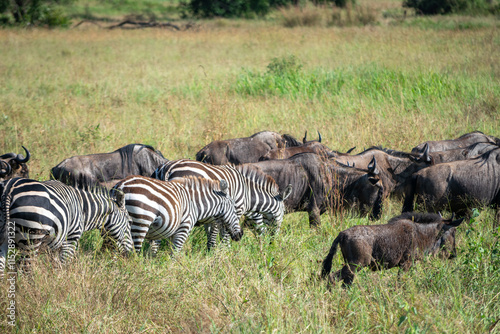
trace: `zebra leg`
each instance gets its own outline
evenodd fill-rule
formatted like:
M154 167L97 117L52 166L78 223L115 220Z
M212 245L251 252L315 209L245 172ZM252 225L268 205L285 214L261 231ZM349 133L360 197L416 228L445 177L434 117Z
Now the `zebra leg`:
M60 260L62 264L65 264L74 257L78 244L77 240L67 240L65 241L64 241L61 247Z
M223 245L225 247L230 248L231 246L231 239L229 231L226 229L222 223L223 222L217 222L217 223L219 226L220 232L219 232L221 240L221 245Z
M4 276L6 259L8 248L8 244L7 240L3 240L5 241L0 245L0 278L1 280Z
M211 223L205 223L204 226L207 237L207 249L209 252L212 248L217 246L217 237L219 230L219 225L216 221Z
M151 223L152 222L141 222L140 224L136 223L132 225L131 233L135 250L139 254L142 248L143 244L143 243L149 230Z
M161 240L151 240L149 241L150 245L150 251L152 256L155 257L157 254L159 250L159 248L161 244Z
M180 226L172 237L172 255L176 255L175 254L180 252L181 251L184 244L188 237L193 225L190 220L185 220Z

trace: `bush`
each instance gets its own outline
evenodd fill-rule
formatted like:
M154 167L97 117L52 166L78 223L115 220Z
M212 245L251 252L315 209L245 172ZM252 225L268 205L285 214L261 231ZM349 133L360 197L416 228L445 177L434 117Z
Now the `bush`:
M67 26L71 23L69 17L65 15L59 5L68 4L74 0L55 0L51 1L43 0L0 0L0 6L1 22L4 24L12 24L12 20L15 24L22 25L29 25L54 27L57 26Z
M456 13L478 14L482 14L494 11L496 5L493 5L493 0L403 0L403 7L412 8L416 10L417 14L430 15Z
M214 17L249 17L255 15L265 15L273 8L277 8L289 6L297 6L306 2L307 1L291 0L191 0L181 4L184 12L184 16L192 15L192 16L209 18ZM333 3L338 7L345 7L349 3L354 4L356 0L315 0L315 4Z
M298 6L289 6L282 8L280 8L280 12L283 18L283 25L290 28L298 26L322 26L324 21L326 21L325 17L326 12L324 7L314 6L311 5L302 7Z

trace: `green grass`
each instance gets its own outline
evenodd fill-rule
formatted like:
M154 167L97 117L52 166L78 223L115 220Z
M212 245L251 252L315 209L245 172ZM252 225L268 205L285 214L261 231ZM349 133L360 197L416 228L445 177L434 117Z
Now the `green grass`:
M31 150L30 173L34 179L48 180L51 167L73 155L109 152L130 143L146 143L158 148L168 159L193 158L199 149L213 140L247 136L262 130L272 130L302 138L304 131L320 131L327 146L341 151L378 145L405 152L423 141L453 138L476 129L492 135L500 136L500 36L494 24L470 29L423 29L419 27L383 24L367 27L282 27L278 20L246 20L203 21L200 30L179 32L160 30L110 31L89 26L66 30L0 30L0 152L22 152L21 144ZM394 200L386 202L380 223L344 213L324 214L321 229L310 230L305 212L286 215L281 232L272 243L269 237L257 238L247 230L242 240L229 248L206 254L204 230L196 228L180 255L172 260L165 249L154 259L142 256L123 259L99 250L101 239L95 232L84 236L78 256L70 266L62 268L42 254L30 274L20 276L16 286L17 332L101 333L106 332L277 332L281 333L310 332L391 332L474 333L500 330L496 321L500 318L499 233L492 210L478 210L478 216L457 229L458 258L452 260L426 259L398 278L397 269L378 272L361 271L349 291L335 285L331 290L318 278L321 262L338 232L356 224L382 223L401 212L401 203ZM7 281L0 286L0 308L7 308ZM376 2L377 8L395 7L395 2ZM4 317L0 318L0 332L10 330ZM334 268L341 268L340 255L334 260Z

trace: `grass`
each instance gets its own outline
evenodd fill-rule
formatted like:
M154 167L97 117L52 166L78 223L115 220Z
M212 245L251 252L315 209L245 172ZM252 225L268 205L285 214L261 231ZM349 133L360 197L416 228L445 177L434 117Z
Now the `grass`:
M500 38L496 25L481 25L474 29L423 29L419 26L382 24L366 27L297 26L290 30L271 18L266 20L236 20L202 21L200 30L177 32L160 30L134 31L97 30L92 26L66 30L0 30L0 121L0 152L22 152L21 144L31 150L30 172L33 179L48 180L50 169L65 158L76 155L111 151L133 142L154 145L169 159L193 158L197 151L211 140L246 136L265 129L302 137L305 130L321 132L325 145L340 151L377 145L406 152L422 141L451 138L476 129L499 137L500 93ZM139 257L124 259L99 251L100 236L89 234L83 238L79 255L70 266L61 269L45 255L39 257L31 275L19 276L16 288L17 332L177 332L454 332L474 333L500 330L496 321L500 318L499 233L492 210L479 210L473 220L460 227L457 234L458 257L451 261L425 259L398 279L396 269L379 272L361 271L349 291L335 285L330 291L318 277L321 262L337 233L353 225L373 223L347 214L324 214L320 229L310 230L306 213L287 214L280 235L271 243L269 238L257 238L247 231L242 241L207 255L203 230L196 229L179 256L171 260L164 250L157 258ZM394 200L385 203L381 224L400 212L402 203ZM0 308L7 309L7 281L0 284ZM377 9L395 8L394 1L376 2ZM2 316L0 331L11 330ZM341 258L336 257L333 268L340 268Z

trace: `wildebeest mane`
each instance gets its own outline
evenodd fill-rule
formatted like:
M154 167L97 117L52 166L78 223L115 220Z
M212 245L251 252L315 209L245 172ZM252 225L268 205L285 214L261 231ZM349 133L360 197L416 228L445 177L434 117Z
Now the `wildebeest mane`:
M379 150L384 152L392 156L403 158L409 158L407 159L415 158L419 156L418 154L408 153L409 152L398 151L386 148L384 148L380 146L373 146L367 149L366 149L362 152L360 154L371 151L372 150Z
M284 141L285 139L286 147L292 147L301 146L302 144L297 139L292 136L288 134L283 134L282 137Z
M133 164L134 160L134 150L136 146L140 146L138 153L143 149L148 149L164 158L162 154L149 145L140 144L136 143L137 144L130 144L123 147L117 150L121 156L122 166L122 171L128 171L128 173L140 173L140 170L133 170L134 166ZM148 159L144 160L137 160L138 167L144 167L145 170L149 168L154 169L151 165L151 160Z
M429 224L437 222L435 221L440 221L442 218L439 214L433 213L408 212L406 212L389 220L388 224L389 224L393 223L402 219L409 220L419 224Z

